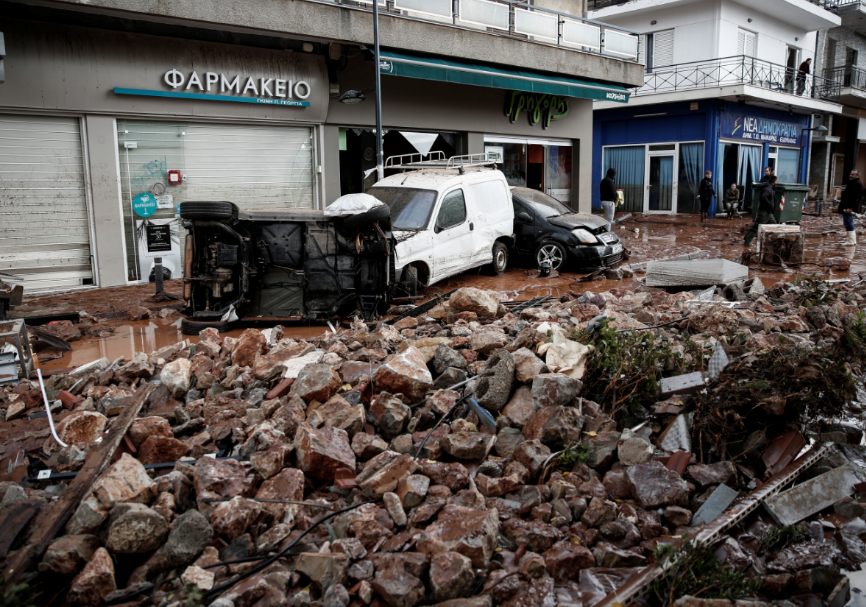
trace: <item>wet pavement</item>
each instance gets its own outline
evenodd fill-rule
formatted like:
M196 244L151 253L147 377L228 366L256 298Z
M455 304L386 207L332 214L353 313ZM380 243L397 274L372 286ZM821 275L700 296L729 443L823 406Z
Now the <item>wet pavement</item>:
M198 337L181 334L179 317L138 321L122 320L125 309L133 305L142 305L156 311L166 307L179 308L179 302L155 303L147 301L153 295L153 284L62 293L26 296L23 305L15 312L21 316L80 311L110 319L105 324L115 329L114 334L106 338L86 337L72 343L74 351L65 353L61 358L39 364L45 370L73 367L103 357L113 360L120 356L131 359L135 352L149 352L184 339L196 342ZM737 262L747 248L743 246L741 229L749 223L745 218L709 220L703 224L690 216L643 216L639 215L614 228L632 254L628 263L636 263L706 250L709 258L722 258ZM570 269L555 277L540 278L527 260L512 259L510 269L500 276L492 277L473 272L465 273L440 282L427 289L424 294L431 296L465 286L499 291L503 301L523 300L540 296L558 297L568 291L580 294L588 290L598 293L617 287L636 290L643 286L639 280L610 280L580 281L585 275ZM766 266L752 266L750 277L759 276L768 287L779 280L791 280L798 275L817 273L821 278L846 278L866 274L866 243L855 248L843 246L845 238L838 215L829 215L822 218L805 216L802 224L806 235L806 264L799 268L782 269ZM326 327L287 327L286 335L297 338L313 337L325 333ZM850 271L836 271L819 264L831 257L841 257L851 260ZM166 291L179 294L182 286L180 281L169 281ZM238 336L241 329L228 334ZM865 227L858 219L858 229ZM861 238L866 239L866 229Z

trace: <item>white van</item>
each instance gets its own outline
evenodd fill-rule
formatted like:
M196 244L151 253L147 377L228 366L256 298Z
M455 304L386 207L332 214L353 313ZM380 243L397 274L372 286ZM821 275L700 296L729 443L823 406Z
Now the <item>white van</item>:
M375 184L368 193L389 206L392 231L397 242L395 259L396 279L411 289L417 285L428 286L453 275L482 266L491 274L499 274L505 271L508 261L508 251L514 244L514 215L510 189L503 173L493 167L499 159L488 154L413 162L411 157L389 158L386 167L410 171L388 177Z

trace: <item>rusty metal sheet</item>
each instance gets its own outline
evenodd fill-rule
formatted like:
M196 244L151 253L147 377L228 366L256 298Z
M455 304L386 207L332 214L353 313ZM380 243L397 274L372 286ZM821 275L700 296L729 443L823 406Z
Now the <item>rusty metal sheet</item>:
M810 450L771 478L759 488L754 490L698 533L693 540L695 543L704 544L712 541L721 534L735 525L757 508L769 497L779 492L788 483L826 454L833 447L832 443L816 443ZM593 607L623 607L631 603L647 591L653 581L665 571L657 564L645 568L631 577L621 586ZM672 564L668 561L667 568Z
M690 453L683 451L678 451L670 456L665 465L668 469L676 472L681 478L684 473L689 463L691 457Z
M768 512L779 525L792 525L850 495L854 492L854 486L860 481L851 465L846 464L800 484L767 499L764 505Z

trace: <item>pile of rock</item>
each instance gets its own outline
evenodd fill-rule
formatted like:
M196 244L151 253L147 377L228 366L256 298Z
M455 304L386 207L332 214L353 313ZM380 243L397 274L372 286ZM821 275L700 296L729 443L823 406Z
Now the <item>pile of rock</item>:
M89 450L112 427L142 382L158 383L138 420L133 422L115 462L97 479L31 577L37 588L55 593L68 584L68 601L74 605L147 600L160 605L180 605L190 594L220 590L207 597L223 607L388 605L398 607L440 603L452 606L593 604L654 559L654 548L696 531L693 518L723 484L736 493L755 483L731 462L700 463L702 456L664 452L657 424L626 430L597 404L581 397L583 351L571 342L546 343L555 329L584 327L603 312L621 328L640 328L684 318L656 331L679 346L686 336L707 342L726 342L736 336L754 348L784 347L783 341L809 347L837 340L864 299L855 291L831 306L799 309L789 284L755 300L747 310L707 305L689 313L692 294L636 293L622 289L570 298L512 315L495 294L465 287L425 315L370 327L362 323L310 340L292 340L280 329L246 330L236 339L205 329L196 344L184 342L128 360L100 361L46 381L63 448L49 436L45 419L16 420L41 408L39 385L26 381L0 392L7 455L18 446L37 467L64 473L80 469ZM866 560L864 508L844 510L858 523L829 543L813 528L815 541L767 554L762 542L768 524L755 518L717 553L724 567L765 575L759 594L768 601L799 595L798 604L820 604L832 592L840 570ZM47 510L66 485L32 479L0 484L0 515L27 500ZM261 558L291 550L248 577Z

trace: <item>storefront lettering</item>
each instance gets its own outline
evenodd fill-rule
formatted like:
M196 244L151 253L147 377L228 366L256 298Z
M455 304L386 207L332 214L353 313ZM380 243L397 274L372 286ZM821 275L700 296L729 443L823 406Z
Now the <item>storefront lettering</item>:
M296 82L291 80L267 78L259 78L247 77L245 83L242 88L242 77L236 74L231 81L222 73L204 72L204 80L194 71L187 77L180 71L173 69L166 72L164 76L164 83L174 89L182 88L187 91L216 92L225 93L232 92L245 95L250 94L255 97L292 99L296 97L302 100L307 99L311 93L311 86L306 81L300 80Z
M721 135L725 138L730 138L780 144L800 145L801 130L805 127L800 124L766 118L727 113L722 113Z
M569 108L568 99L545 94L530 93L521 91L514 91L508 94L505 113L510 119L511 123L516 123L521 111L526 111L531 125L535 125L541 122L543 130L549 128L551 121L565 118L568 114Z

